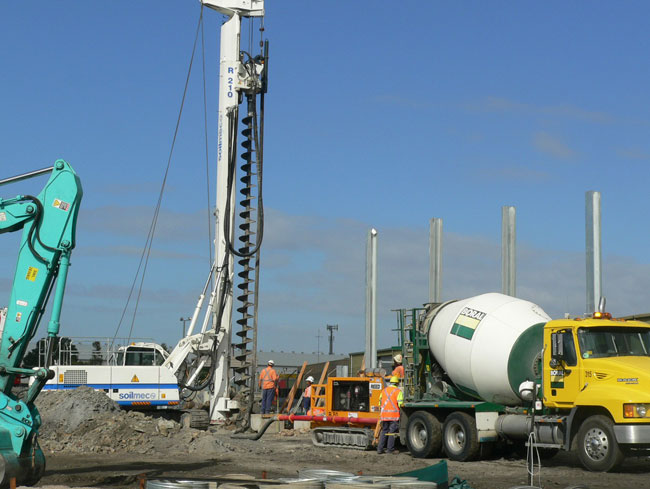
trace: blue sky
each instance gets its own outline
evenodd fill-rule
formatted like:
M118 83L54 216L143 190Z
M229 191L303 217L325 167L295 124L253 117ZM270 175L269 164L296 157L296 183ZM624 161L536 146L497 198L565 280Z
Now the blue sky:
M266 235L262 256L258 342L262 349L315 351L326 324L338 323L336 351L363 350L365 238L370 226L379 229L379 344L393 344L393 308L418 305L427 300L428 222L431 217L444 218L443 299L460 298L500 289L501 205L517 206L518 295L537 303L554 317L585 312L584 204L586 190L602 191L604 291L614 315L648 312L650 283L649 232L643 224L650 207L646 195L650 157L650 111L647 22L650 7L644 2L469 2L316 2L268 0L265 31L271 43L270 84L266 105L265 172ZM62 322L62 331L71 336L113 336L145 241L167 160L200 9L198 1L115 1L109 2L4 2L0 5L2 60L0 75L0 178L49 165L57 158L67 159L80 175L85 191ZM219 13L205 12L211 181L206 185L202 84L199 57L194 68L134 334L175 344L181 331L179 317L190 315L208 269L207 205L214 203ZM0 297L8 297L19 236L1 236ZM2 198L40 190L44 180L0 188Z

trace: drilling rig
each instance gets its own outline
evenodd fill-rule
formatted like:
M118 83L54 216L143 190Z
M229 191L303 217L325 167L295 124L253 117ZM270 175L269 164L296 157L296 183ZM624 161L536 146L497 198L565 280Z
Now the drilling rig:
M240 49L242 19L248 18L251 26L254 18L260 21L260 32L263 36L264 0L201 0L202 5L217 11L227 17L221 28L217 163L217 184L215 258L186 335L172 352L165 365L177 372L180 387L190 391L210 390L210 423L221 423L239 410L241 425L247 428L253 401L256 359L257 304L259 269L259 251L263 236L264 220L262 194L264 99L268 83L268 41L259 40L260 54L254 55ZM206 313L199 332L195 333L200 312L209 289L211 289ZM232 332L233 298L238 301L236 322L238 326L233 340ZM245 114L240 119L240 107L246 100ZM239 144L242 152L238 155L238 138L241 133ZM235 287L235 270L239 280Z

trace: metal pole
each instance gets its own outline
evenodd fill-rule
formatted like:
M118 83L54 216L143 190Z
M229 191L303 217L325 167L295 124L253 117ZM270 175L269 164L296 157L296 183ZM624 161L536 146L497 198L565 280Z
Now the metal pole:
M192 320L192 317L185 317L187 318L181 317L180 320L182 323L182 329L183 333L182 338L185 338L186 334L186 324L187 322Z
M366 368L374 368L377 366L376 333L376 299L377 277L377 230L374 228L368 231L367 243L366 284L366 339L365 350Z
M0 180L0 185L2 185L27 179L41 175L52 171L54 167L52 166L38 170L35 170L27 173L4 179Z
M587 289L586 306L586 313L591 314L596 311L596 306L602 295L602 267L601 244L601 196L600 192L594 191L586 191L586 285Z
M333 355L334 334L334 331L338 331L338 324L334 325L329 325L329 323L326 327L328 331L329 335L329 355Z
M429 248L429 256L430 260L429 267L429 303L439 303L441 300L442 274L442 218L432 218L430 221Z
M514 206L502 206L502 293L514 297L516 296L516 210Z

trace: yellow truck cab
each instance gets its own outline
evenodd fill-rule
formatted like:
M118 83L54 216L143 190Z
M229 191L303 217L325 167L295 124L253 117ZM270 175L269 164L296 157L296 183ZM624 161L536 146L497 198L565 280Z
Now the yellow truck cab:
M544 328L542 391L543 405L551 412L567 415L564 430L584 465L592 470L609 470L622 463L627 449L647 449L650 445L650 325L644 322L613 319L608 313L599 312L589 319L566 319L549 321Z

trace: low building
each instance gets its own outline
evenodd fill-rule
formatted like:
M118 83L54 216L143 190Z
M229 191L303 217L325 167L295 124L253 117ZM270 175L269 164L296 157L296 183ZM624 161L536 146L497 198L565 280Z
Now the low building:
M274 368L280 377L279 384L279 401L281 405L293 386L304 363L308 363L296 398L300 398L300 393L306 386L305 380L309 375L315 378L315 384L319 382L326 364L330 362L325 377L333 375L348 376L349 360L348 355L341 354L331 355L320 353L272 351L258 351L257 356L257 363L255 387L259 392L258 382L261 371L267 367L269 359L274 361Z
M401 352L401 347L394 347L386 348L377 350L377 367L385 370L387 374L393 371L393 357ZM361 369L363 363L364 365L365 351L357 352L350 353L350 371L351 375L356 375Z

